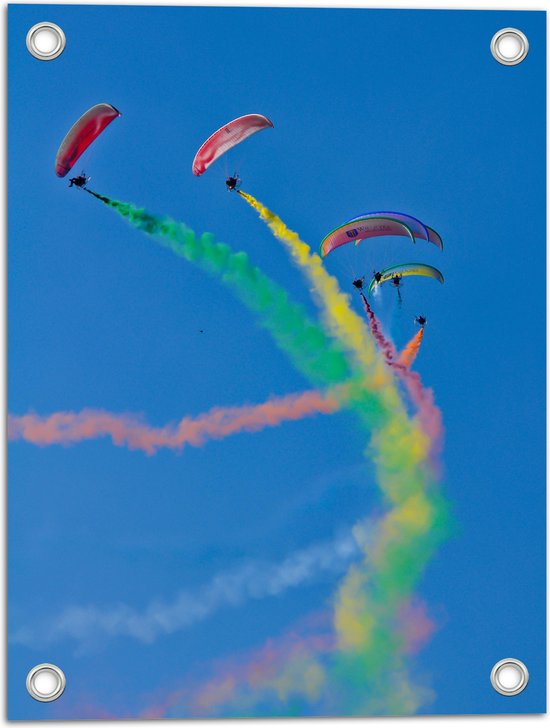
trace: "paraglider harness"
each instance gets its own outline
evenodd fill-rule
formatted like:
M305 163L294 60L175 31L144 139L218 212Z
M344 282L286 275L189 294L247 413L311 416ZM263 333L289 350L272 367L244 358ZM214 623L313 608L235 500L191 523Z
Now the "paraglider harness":
M225 182L228 191L233 191L239 189L239 188L241 184L241 180L238 176L234 175L227 178Z
M398 299L400 303L402 302L401 289L400 291L402 284L402 276L398 274L397 274L393 276L392 277L392 283L396 289L398 294Z
M69 183L69 187L75 186L81 188L85 188L87 183L90 178L86 176L85 172L82 172L79 176L70 178Z

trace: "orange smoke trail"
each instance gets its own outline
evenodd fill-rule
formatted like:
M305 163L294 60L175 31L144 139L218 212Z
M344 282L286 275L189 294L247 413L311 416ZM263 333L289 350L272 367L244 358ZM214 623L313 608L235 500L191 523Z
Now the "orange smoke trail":
M422 326L411 340L410 340L401 353L399 358L398 363L409 369L414 362L418 353L424 334L424 329Z
M424 334L424 328L421 328L404 349L395 365L404 381L413 403L417 408L419 417L423 430L431 438L430 455L433 462L440 454L442 445L443 427L441 411L435 404L433 390L424 386L419 374L410 370L418 353Z
M312 390L271 399L261 404L224 408L214 408L194 418L185 417L178 424L161 427L152 427L135 416L124 414L113 414L102 410L86 409L79 412L60 412L45 416L33 414L8 416L8 440L23 440L41 446L56 444L68 445L78 442L108 436L116 446L143 451L151 455L161 448L181 450L186 446L200 447L209 439L219 439L241 432L255 432L267 427L275 427L286 421L297 420L319 414L330 414L339 410L345 398L346 385L342 385L324 393Z

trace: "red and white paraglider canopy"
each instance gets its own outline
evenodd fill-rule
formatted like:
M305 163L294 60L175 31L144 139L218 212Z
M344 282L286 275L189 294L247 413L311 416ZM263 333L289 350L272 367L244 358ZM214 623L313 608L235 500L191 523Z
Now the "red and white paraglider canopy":
M273 123L265 116L258 114L248 114L235 119L219 129L204 142L198 151L193 161L193 174L201 176L211 164L230 149L254 134L266 128L273 127Z

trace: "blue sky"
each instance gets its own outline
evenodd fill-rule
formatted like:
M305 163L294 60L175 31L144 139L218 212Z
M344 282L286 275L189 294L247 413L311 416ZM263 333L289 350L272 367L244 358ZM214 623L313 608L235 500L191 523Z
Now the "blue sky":
M384 11L219 9L25 5L9 8L9 411L17 414L97 407L141 413L158 425L220 405L251 403L308 386L249 313L220 286L128 226L105 207L55 177L53 163L59 143L74 120L95 102L111 102L123 113L76 165L92 175L91 189L169 215L249 253L253 260L314 313L306 285L281 248L242 201L225 191L224 176L236 168L250 190L314 246L337 224L368 210L408 211L439 231L445 242L444 254L419 242L414 257L441 268L447 282L406 281L402 310L386 292L378 311L400 345L414 333L413 314L426 313L429 321L417 367L442 408L445 426L445 487L459 527L431 564L421 590L443 625L418 660L438 695L430 713L536 712L544 709L545 167L545 15L539 12ZM171 604L182 591L196 594L217 575L260 562L276 565L297 552L337 540L378 504L372 475L362 459L363 437L345 413L206 444L204 448L149 457L98 441L67 448L12 444L9 455L9 566L10 632L53 622L72 605L109 609L121 603L142 611L156 598ZM148 644L123 636L86 646L69 639L10 647L10 718L51 719L60 707L32 702L24 688L25 673L37 662L55 662L68 674L67 705L90 702L120 714L134 714L146 706L149 696L179 686L187 674L206 669L211 660L251 648L329 602L337 577L321 570L316 577L273 598L249 600ZM268 115L276 126L248 141L196 180L190 170L199 143L226 120L251 111ZM352 275L411 259L410 242L382 241L336 252L325 263L347 289ZM67 50L53 63L38 63L25 49L25 34L32 24L45 19L58 23L67 35ZM528 690L512 700L494 694L486 678L494 662L509 655L524 660L532 676ZM488 52L496 29L516 25L530 38L530 54L518 68L499 66Z

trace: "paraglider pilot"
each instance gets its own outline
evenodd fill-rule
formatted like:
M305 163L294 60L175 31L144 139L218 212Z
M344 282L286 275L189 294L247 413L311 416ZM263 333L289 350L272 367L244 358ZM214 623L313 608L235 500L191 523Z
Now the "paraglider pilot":
M400 302L402 302L401 292L400 289L402 284L401 280L402 276L398 274L397 274L392 277L392 283L397 290L399 303Z
M364 283L364 275L363 277L356 279L352 281L352 285L359 290L362 290Z
M240 186L241 180L236 176L231 176L226 179L225 183L228 190L232 191L236 189Z
M392 284L397 288L399 288L401 285L401 276L396 274L392 278Z
M415 322L422 328L426 325L427 321L426 317L421 315L419 315L415 317Z
M69 187L76 186L81 188L85 186L89 179L84 172L76 177L70 178L69 183Z

